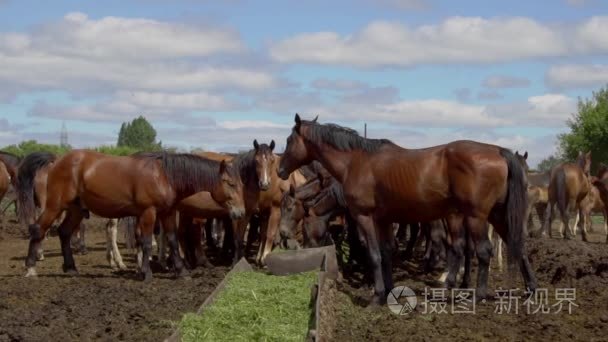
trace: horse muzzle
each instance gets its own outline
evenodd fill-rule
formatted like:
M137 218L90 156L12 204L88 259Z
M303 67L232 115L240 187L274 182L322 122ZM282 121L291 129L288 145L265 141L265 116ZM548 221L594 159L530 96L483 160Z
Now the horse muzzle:
M270 183L268 182L264 182L260 181L258 185L260 189L260 190L265 191L269 190L270 186Z
M230 209L230 218L233 220L237 220L243 218L245 215L245 209L243 208L236 208L234 207Z

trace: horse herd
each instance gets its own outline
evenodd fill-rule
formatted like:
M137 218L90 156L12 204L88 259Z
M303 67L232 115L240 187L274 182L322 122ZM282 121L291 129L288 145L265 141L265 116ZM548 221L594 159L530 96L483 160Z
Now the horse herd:
M223 248L231 254L234 262L245 256L253 241L260 241L256 261L262 264L275 245L294 248L319 246L337 242L341 235L331 230L332 222L339 220L350 246L350 261L368 267L375 283L371 305L382 304L393 287L392 265L398 241L406 236L405 229L409 224L410 237L403 257L410 258L419 232L426 237L425 265L429 266L440 255L445 255L447 263L447 288L456 287L456 275L464 263L465 274L461 286L468 287L472 256L478 259L477 297L486 297L489 266L495 243L491 242L490 225L506 246L511 273L518 267L528 290L535 291L537 283L525 249L525 241L529 236L549 234L556 206L561 215L566 239L575 236L576 230L569 227L569 212L576 208L585 242L591 210L608 211L608 169L603 167L597 177L590 176L591 155L582 153L575 164L563 163L546 173L530 173L526 161L527 157L498 146L469 141L459 141L424 149L405 149L385 139L366 139L346 127L304 120L297 115L283 155L274 154L275 143L259 144L255 139L251 151L237 154L144 152L121 158L87 150L74 150L62 156L41 152L32 153L21 160L7 153L0 154L0 197L12 185L16 193L20 221L28 227L30 239L26 262L27 276L36 276L36 262L42 259L41 244L54 222L61 219L57 232L60 238L64 272L77 274L71 243L73 234L81 233L82 221L92 213L108 219L108 256L112 265L124 268L116 243L117 219L132 217L140 255L138 269L144 280L152 279L150 264L154 231L160 229L168 246L171 266L178 277L188 276L188 268L209 264L202 245L203 225L208 247L214 247L214 231L224 234ZM527 219L534 208L544 217L542 228L534 230ZM160 257L164 261L165 249L161 247Z

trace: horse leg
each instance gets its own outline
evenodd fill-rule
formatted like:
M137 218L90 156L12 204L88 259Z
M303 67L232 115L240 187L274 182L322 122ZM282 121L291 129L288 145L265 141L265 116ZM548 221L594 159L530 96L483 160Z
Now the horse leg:
M409 260L413 257L413 253L414 247L418 239L418 235L420 231L420 224L417 222L413 223L409 223L410 230L410 235L404 255L405 260ZM404 224L400 224L400 230L401 229L405 230L405 228L401 228L407 226Z
M25 262L27 269L26 277L34 276L38 275L35 269L36 262L39 258L39 254L42 249L41 246L42 241L51 225L61 213L63 211L54 205L52 208L45 209L42 213L37 222L29 225L30 240L28 250L28 254Z
M576 214L574 223L575 224L570 227L571 229L572 237L576 237L577 233L577 229L580 223L581 221L582 223L582 219L580 214L582 209L581 209L579 205L579 210L576 211Z
M278 232L278 227L280 219L280 208L273 206L270 211L270 214L267 223L266 234L264 239L262 239L260 247L264 246L261 250L261 256L259 261L260 265L264 265L265 260L268 254L273 250L275 238Z
M394 287L392 276L392 266L393 250L396 245L391 222L383 224L378 224L378 240L380 251L382 272L385 289L384 294L388 294Z
M503 255L502 251L503 241L499 234L495 231L493 235L494 242L496 249L497 262L499 271L502 272L503 268Z
M489 268L490 262L493 252L493 247L488 235L488 225L486 220L478 217L469 216L465 218L465 224L475 248L477 256L478 262L477 297L482 299L486 298L487 290Z
M218 241L222 240L222 250L225 256L229 256L234 253L235 243L236 239L234 230L232 226L232 222L229 218L225 218L217 221L216 229L220 232L215 234L218 238ZM244 249L244 234L239 238L243 246L242 249ZM223 233L223 240L222 237L222 231Z
M244 242L244 237L246 228L250 218L247 214L246 216L240 219L236 220L232 220L233 238L234 239L233 246L234 244L233 260L232 264L235 265L241 258L245 257ZM249 241L247 243L249 246Z
M63 268L64 273L74 275L78 273L76 269L71 246L71 238L74 231L78 229L83 218L83 214L81 208L76 205L71 205L67 211L65 217L58 230L59 238L60 236L62 254L64 259Z
M465 230L465 237L466 241L464 258L464 271L462 281L460 288L465 288L463 289L469 288L470 281L471 277L471 261L473 254L474 242L473 244L472 238L469 233Z
M384 281L382 266L382 255L378 243L374 220L372 216L359 214L355 217L357 221L360 235L363 237L366 243L370 264L374 280L374 294L370 303L370 306L375 306L383 304L386 300L386 289ZM391 276L391 280L392 282L392 273Z
M248 224L249 224L249 228L247 232L247 238L246 247L244 253L244 257L247 257L248 253L250 250L252 245L255 241L259 239L261 232L260 233L261 223L261 218L259 214L255 215L251 215Z
M161 218L162 228L165 233L166 239L169 246L170 254L173 260L173 264L176 276L177 277L187 277L189 273L184 266L184 264L179 252L179 248L176 235L176 221L177 217L175 209L167 215Z
M539 234L543 237L547 236L547 235L552 238L553 236L551 226L553 221L554 209L554 203L549 202L545 210L544 221L542 227L541 234Z
M564 239L571 239L570 235L571 231L570 225L569 224L570 218L570 214L569 205L565 205L567 206L564 208L559 208L561 218L562 222L562 226L560 228L560 233Z
M604 230L606 237L606 242L608 245L608 209L604 209L603 211L604 221Z
M448 215L447 221L448 225L449 237L451 237L451 242L447 250L447 256L448 272L446 280L446 286L449 289L456 287L456 279L461 265L465 247L466 247L465 232L463 224L463 216L456 214Z
M167 261L166 244L167 244L166 237L166 233L164 229L164 227L162 227L158 235L158 260L161 267L164 270L168 269Z
M579 212L578 216L580 219L580 223L582 235L582 239L584 242L588 242L587 220L588 214L584 211L587 210L582 207L584 206L579 206Z
M150 266L150 260L152 248L152 239L156 218L156 211L154 207L150 207L142 212L138 220L138 229L140 233L139 237L141 248L141 271L144 282L152 280L152 272Z

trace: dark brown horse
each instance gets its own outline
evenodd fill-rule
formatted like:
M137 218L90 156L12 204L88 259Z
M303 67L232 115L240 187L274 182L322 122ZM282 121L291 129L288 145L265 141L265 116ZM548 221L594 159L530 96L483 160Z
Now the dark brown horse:
M591 152L586 153L580 152L578 157L576 163L563 163L556 166L552 169L550 182L548 192L548 203L543 224L543 228L541 233L544 237L547 233L552 236L551 224L554 216L554 207L557 205L561 218L563 224L561 233L565 239L570 239L570 235L575 236L574 231L570 227L570 213L573 209L577 211L583 227L582 235L583 241L587 241L587 234L585 222L585 216L582 212L581 207L581 203L590 191L590 187L589 176L591 164ZM567 230L564 233L563 229Z
M143 255L142 271L144 280L151 280L152 274L149 263L153 229L157 217L162 225L168 240L176 273L181 276L186 274L178 249L175 234L176 206L182 199L201 191L209 191L215 200L227 207L234 218L243 216L242 188L235 178L232 167L223 161L219 162L188 154L174 154L165 152L143 153L127 157L116 157L85 150L73 150L54 162L48 173L47 184L48 194L45 208L35 224L30 225L30 243L26 266L28 270L27 275L35 275L36 251L44 235L52 223L65 210L66 216L59 228L59 233L64 260L63 271L69 273L77 273L70 245L71 236L89 210L99 216L110 218L137 216Z
M459 141L426 149L412 150L403 149L388 140L362 138L353 130L331 124L321 125L314 121L304 121L296 114L292 133L287 139L287 145L278 173L285 180L293 170L314 160L318 161L342 184L349 211L358 223L359 231L366 243L374 276L375 288L372 305L386 301L386 295L393 287L391 258L394 241L392 222L426 222L447 217L451 240L447 286L455 286L456 274L461 264L465 246L465 227L474 244L479 262L478 296L486 297L488 268L492 253L492 245L488 238L487 223L488 219L507 243L511 265L519 264L528 289L535 290L536 281L524 250L523 228L526 209L526 176L523 168L513 153L501 147L469 141Z

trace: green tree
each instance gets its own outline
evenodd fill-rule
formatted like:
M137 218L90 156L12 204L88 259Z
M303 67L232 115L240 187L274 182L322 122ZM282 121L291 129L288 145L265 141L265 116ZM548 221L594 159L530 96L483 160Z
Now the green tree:
M153 127L143 116L140 116L129 123L123 123L120 130L117 145L119 147L128 147L145 150L156 150L160 149L162 144L160 142L156 142L156 131Z
M560 134L558 137L563 160L575 160L580 151L591 151L592 159L592 172L594 172L599 164L608 162L608 86L594 93L591 99L579 99L578 104L578 112L571 117L567 122L570 132Z
M71 150L71 146L64 146L49 144L41 144L34 140L28 140L20 143L16 145L14 144L5 147L1 149L19 156L23 157L33 152L38 152L40 151L53 153L57 155L61 155Z
M557 156L556 155L552 155L544 159L539 163L537 168L539 172L549 171L550 170L555 166L563 162L563 160Z

